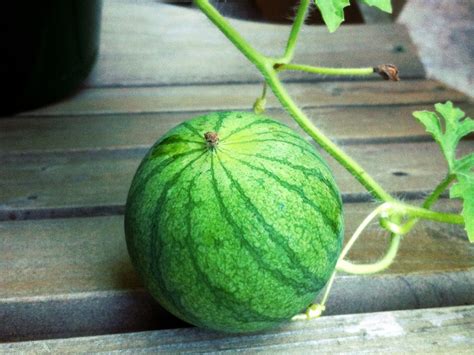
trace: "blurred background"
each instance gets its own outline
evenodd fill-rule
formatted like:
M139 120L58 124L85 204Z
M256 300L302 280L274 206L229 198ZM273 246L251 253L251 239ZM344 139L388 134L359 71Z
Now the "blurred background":
M350 24L399 22L407 26L411 36L418 48L420 56L429 77L440 81L474 98L474 1L470 0L392 0L393 13L390 15L368 6L360 0L351 0L351 6L345 9L346 24ZM298 0L213 0L214 3L225 16L271 22L290 23ZM323 25L322 19L318 11L313 11L307 22L308 24ZM162 0L163 2L174 3L191 6L192 0Z
M102 0L50 0L41 2L14 2L9 4L9 9L0 16L0 45L2 49L0 72L6 89L0 108L0 115L7 115L39 107L61 99L74 93L91 71L99 52ZM346 24L377 24L397 21L406 25L418 49L421 58L429 77L440 80L474 98L474 88L474 1L470 0L392 0L394 11L390 16L366 5L361 1L355 1L345 10ZM241 19L277 23L290 23L298 0L211 0L225 16ZM130 0L130 2L163 2L180 6L193 7L191 0ZM319 11L312 11L306 23L314 25L323 25Z

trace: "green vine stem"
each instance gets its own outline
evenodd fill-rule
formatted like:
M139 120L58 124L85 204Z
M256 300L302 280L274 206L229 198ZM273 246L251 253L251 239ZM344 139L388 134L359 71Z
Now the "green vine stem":
M312 319L317 318L322 315L326 308L326 303L328 299L330 291L334 282L337 272L335 269L327 283L323 296L320 303L311 304L306 310L305 314L301 314L295 315L292 319L292 321L304 320L308 320Z
M464 219L462 215L458 214L446 213L433 211L422 207L419 207L399 202L392 202L388 204L391 206L391 212L394 214L406 215L413 218L421 218L435 221L444 223L455 224L464 224Z
M386 269L392 264L395 259L398 252L399 247L401 239L401 236L397 234L392 234L390 241L389 246L384 256L376 262L368 264L354 264L349 261L341 259L338 263L336 268L338 272L339 271L345 272L351 274L361 275L377 273Z
M207 0L195 0L196 4L203 12L226 36L262 73L268 85L272 90L283 106L303 129L325 150L337 161L349 171L375 198L384 201L394 201L394 198L389 194L356 162L344 152L313 125L307 116L302 112L291 98L281 83L274 67L277 64L275 59L268 58L260 54L249 44L240 35L220 14ZM296 33L292 32L292 36L296 38Z
M302 71L310 73L324 75L347 76L367 76L375 74L373 67L365 68L340 68L318 67L308 65L287 63L289 64L282 64L277 67L277 70L280 72L285 70L298 71Z
M268 84L283 106L303 129L311 137L327 152L347 170L376 198L383 201L394 201L394 198L381 187L361 166L350 157L313 125L309 119L301 110L290 97L285 88L284 88L274 69L263 72L263 73Z
M401 239L400 234L391 234L391 238L389 247L385 254L381 259L374 263L368 264L354 264L348 261L344 260L345 257L361 234L374 218L389 211L392 207L391 203L384 203L371 212L358 227L349 240L343 249L341 253L336 266L336 270L354 274L371 274L382 271L392 264L398 252Z
M283 64L289 63L293 59L297 41L301 28L303 25L307 15L310 2L310 0L301 0L300 4L298 8L288 40L284 56L277 61Z
M202 11L241 52L254 64L264 77L266 82L282 105L306 133L310 136L326 151L347 170L377 199L385 202L375 214L371 214L369 222L381 211L391 210L392 216L392 221L387 221L386 226L389 230L396 231L401 221L397 216L402 215L411 217L413 225L418 218L422 218L451 223L463 223L462 217L458 215L434 212L427 209L439 196L445 188L451 181L441 184L435 191L423 207L416 207L398 202L387 192L357 163L313 125L309 119L299 108L283 86L278 76L278 72L282 65L294 69L288 62L292 60L298 36L307 13L309 5L309 0L302 0L295 19L288 41L284 56L279 59L272 58L264 56L250 45L220 14L213 6L209 4L209 0L195 0L196 4ZM360 265L353 264L340 258L336 269L352 273L374 273L387 267L394 259L400 243L400 234L392 234L390 244L386 255L380 260L374 264ZM392 65L385 65L370 69L370 73L377 72L387 79L398 80L398 70ZM348 73L352 70L361 70L367 75L370 68L350 69L338 69L339 73L344 72ZM335 72L335 68L317 69L320 71Z
M354 244L362 233L370 223L373 219L386 212L391 208L391 203L385 203L380 205L370 213L358 227L343 249L339 257L339 260L343 260Z
M256 114L262 114L265 110L266 106L266 102L267 84L265 80L263 83L262 93L260 97L256 99L256 100L253 106L253 109Z
M353 274L371 274L382 271L391 265L397 254L402 234L406 234L413 225L412 224L408 230L404 230L406 225L402 226L399 225L402 216L408 216L412 218L411 223L416 223L417 218L421 218L441 222L455 224L463 224L464 222L462 215L437 212L421 207L417 207L398 202L386 202L378 207L369 214L359 226L351 237L341 253L336 268L338 271L342 271ZM371 221L379 215L383 216L385 223L383 226L387 228L392 232L389 247L385 254L379 261L369 264L354 264L344 259L347 254L361 234ZM394 222L384 219L388 216L392 216ZM442 194L438 191L430 196ZM447 186L445 182L438 186L444 185Z
M338 259L335 270L333 272L327 284L322 298L320 303L316 303L309 306L304 314L298 314L292 318L293 321L302 320L307 320L319 317L326 309L325 305L326 303L336 275L338 271L348 272L354 274L372 274L380 271L391 265L397 254L400 242L400 236L392 234L392 239L388 250L383 258L377 262L370 264L353 264L345 260L344 259L354 244L365 229L373 219L382 214L389 211L393 206L389 203L384 203L371 212L358 227L349 240L343 249Z
M425 209L430 209L433 204L438 200L440 196L446 189L455 178L455 175L447 175L438 185L433 191L425 200L421 207ZM408 233L414 226L418 222L419 218L413 217L409 221L402 225L395 224L387 220L383 219L381 221L381 225L386 229L390 230L395 233L404 235Z
M209 0L195 0L195 3L198 7L208 18L212 22L218 27L221 31L237 48L242 53L261 70L263 65L268 63L268 59L256 50L239 34L209 2Z
M433 191L426 199L422 206L424 208L428 209L437 201L440 196L447 188L455 178L455 177L454 173L453 175L449 174L443 179Z
M379 272L389 267L393 262L398 252L402 233L396 232L403 227L399 226L401 215L418 216L428 219L450 223L462 223L462 216L431 211L424 208L415 207L397 202L386 202L372 211L357 228L343 249L338 259L335 270L332 274L326 286L321 302L313 304L307 308L305 313L294 316L291 320L306 320L319 317L325 310L325 306L337 272L340 271L352 274L371 274ZM362 233L373 220L379 216L386 216L387 215L392 216L394 222L386 226L393 227L389 247L384 256L376 262L369 264L354 264L344 259ZM448 177L442 181L431 195L425 201L424 206L430 207L433 202L451 182L452 178Z
M353 234L343 249L337 261L336 267L327 283L323 296L320 303L316 303L309 306L304 314L299 314L293 317L291 321L308 320L316 318L322 315L326 308L325 306L336 275L338 271L348 272L354 274L372 274L380 271L391 265L397 254L400 242L400 236L392 234L392 238L388 251L384 257L376 263L370 264L353 264L344 260L345 257L361 234L374 218L388 211L393 208L392 204L387 202L379 206L366 217Z

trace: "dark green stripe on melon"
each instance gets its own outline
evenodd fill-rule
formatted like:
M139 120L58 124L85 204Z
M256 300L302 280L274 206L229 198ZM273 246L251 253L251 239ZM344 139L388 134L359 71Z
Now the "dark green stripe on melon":
M279 122L272 120L274 119L264 118L259 118L261 119L256 119L251 121L244 125L242 125L236 128L226 135L221 135L221 139L223 140L227 140L229 139L236 134L241 133L255 127L259 125L265 130L266 128L265 133L269 126L274 125L279 126L280 124ZM256 133L255 130L254 133Z
M341 198L328 166L311 145L286 126L269 118L242 112L221 112L195 118L174 128L154 145L138 169L131 186L126 208L125 225L128 249L134 265L153 296L167 309L179 317L198 326L232 332L254 331L273 327L290 318L311 303L327 281L334 267L341 248L343 228ZM217 133L219 139L212 149L206 143L204 135L209 132Z

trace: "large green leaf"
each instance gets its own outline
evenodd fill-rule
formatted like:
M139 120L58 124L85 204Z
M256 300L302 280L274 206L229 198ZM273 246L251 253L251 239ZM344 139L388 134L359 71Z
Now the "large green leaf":
M462 110L453 106L452 102L449 101L444 104L439 103L435 105L435 108L438 113L427 111L417 111L413 113L414 117L425 126L426 131L430 133L440 146L443 153L447 161L451 173L454 173L454 170L456 162L456 148L461 138L474 131L474 121L468 117L464 118L465 114Z
M315 3L322 15L324 21L329 31L330 32L334 32L340 25L344 20L344 8L350 5L349 0L314 0ZM389 0L361 0L370 6L374 6L386 12L392 12L391 1Z
M453 106L452 102L449 101L444 104L439 103L434 106L437 112L419 111L413 113L414 117L425 126L426 131L430 133L439 145L449 167L449 174L455 175L457 182L450 188L450 198L461 198L463 201L463 208L462 213L465 223L465 228L467 232L469 240L474 243L474 153L470 153L458 159L456 157L456 149L459 142L464 136L474 132L474 122L470 117L465 117L465 113L461 110Z

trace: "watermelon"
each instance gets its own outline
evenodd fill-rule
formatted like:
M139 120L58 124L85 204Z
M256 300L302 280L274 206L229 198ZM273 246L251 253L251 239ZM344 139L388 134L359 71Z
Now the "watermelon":
M229 332L251 332L275 327L305 309L314 299L329 279L341 250L343 234L343 218L341 197L328 165L311 145L290 128L270 118L246 112L217 112L194 118L175 127L158 140L145 156L133 179L126 204L125 229L128 250L134 266L149 291L163 307L176 316L196 326Z

